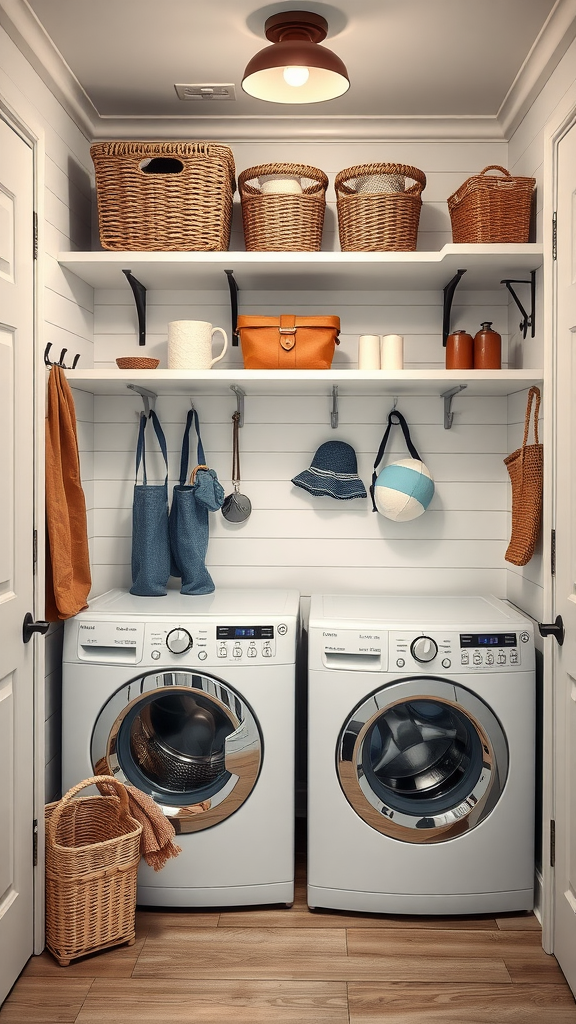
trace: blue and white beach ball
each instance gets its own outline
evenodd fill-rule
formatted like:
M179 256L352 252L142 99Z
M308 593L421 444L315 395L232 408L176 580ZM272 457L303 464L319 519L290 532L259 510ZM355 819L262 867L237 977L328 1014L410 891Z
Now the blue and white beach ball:
M434 483L426 466L420 461L410 457L387 465L378 475L374 488L374 499L378 512L394 521L403 522L415 519L426 511L434 494Z

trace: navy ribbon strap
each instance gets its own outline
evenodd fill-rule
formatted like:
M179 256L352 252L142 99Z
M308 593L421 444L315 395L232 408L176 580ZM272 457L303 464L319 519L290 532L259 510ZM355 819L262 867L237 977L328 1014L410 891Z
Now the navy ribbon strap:
M400 425L402 429L406 444L412 457L418 461L422 461L411 439L407 422L400 412L393 410L388 417L388 424L380 445L374 464L371 486L369 487L374 512L378 511L375 501L374 490L377 478L377 468L382 460L388 439L393 425ZM396 420L392 419L396 416Z

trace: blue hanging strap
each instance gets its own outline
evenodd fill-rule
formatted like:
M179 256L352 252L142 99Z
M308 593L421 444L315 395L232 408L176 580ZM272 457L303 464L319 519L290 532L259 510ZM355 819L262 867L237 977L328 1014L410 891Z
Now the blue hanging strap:
M188 413L183 437L181 457L180 476L179 482L181 486L185 485L188 473L189 455L189 436L192 423L194 421L198 441L197 446L197 465L205 466L205 455L200 435L198 412L194 409L190 409Z
M393 410L388 417L388 424L376 457L372 477L372 482L369 490L372 499L373 511L378 512L375 501L374 492L377 476L377 468L383 457L392 426L398 424L401 426L407 446L412 457L421 462L420 456L412 442L406 420L397 410ZM392 417L396 417L395 422Z
M135 482L137 484L138 475L141 461L143 468L143 482L145 486L147 483L147 479L145 453L145 437L146 417L144 413L141 413L139 423L139 428L136 455Z
M143 470L143 484L147 485L145 433L147 418L143 412L140 417L136 456L136 483L141 461ZM166 467L166 472L165 483L167 483L168 477L168 464L167 449L165 437L156 413L152 410L149 414L149 417L152 422L154 429Z

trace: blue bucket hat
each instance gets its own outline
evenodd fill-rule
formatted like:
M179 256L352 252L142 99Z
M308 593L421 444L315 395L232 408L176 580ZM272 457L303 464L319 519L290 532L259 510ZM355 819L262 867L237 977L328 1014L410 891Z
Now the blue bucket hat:
M367 492L357 472L357 460L355 452L351 445L341 441L330 441L321 445L316 452L309 468L293 478L292 483L303 488L314 495L324 495L343 500L367 496Z

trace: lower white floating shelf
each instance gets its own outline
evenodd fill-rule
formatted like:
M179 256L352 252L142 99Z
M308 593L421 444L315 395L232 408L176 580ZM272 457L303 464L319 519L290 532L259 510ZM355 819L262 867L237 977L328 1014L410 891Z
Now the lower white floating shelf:
M393 373L382 371L249 370L229 368L220 370L193 371L183 370L144 370L122 371L114 369L65 371L70 386L97 395L131 394L126 385L134 384L160 395L228 394L231 384L239 385L247 394L328 394L335 385L341 394L354 395L439 395L459 385L466 386L466 396L505 396L542 383L543 369L468 371L448 370L404 370Z

